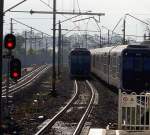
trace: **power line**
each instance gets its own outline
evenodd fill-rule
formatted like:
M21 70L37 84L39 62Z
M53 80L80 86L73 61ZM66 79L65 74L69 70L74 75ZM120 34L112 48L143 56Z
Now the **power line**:
M51 6L42 0L40 0L40 1L50 8L53 9Z
M117 23L112 31L112 33L113 33L123 18L121 17Z
M33 27L23 23L13 18L11 19L14 20L14 21L23 25L29 28L32 28L34 30L44 34L48 36L52 36L39 30Z
M48 5L46 2L45 2L41 0L39 0L51 9L53 9L50 5L50 0ZM65 22L66 20L70 20L68 21L72 20L64 15L60 15L62 16L66 18L67 18L67 19L59 23ZM77 25L75 23L71 21L75 26ZM57 22L56 26L58 24ZM73 16L72 18L74 18ZM75 17L76 17L76 16L75 15Z
M24 0L20 2L8 9L3 12L3 14L4 14L9 11L10 11L19 5L25 2L26 1L28 0Z

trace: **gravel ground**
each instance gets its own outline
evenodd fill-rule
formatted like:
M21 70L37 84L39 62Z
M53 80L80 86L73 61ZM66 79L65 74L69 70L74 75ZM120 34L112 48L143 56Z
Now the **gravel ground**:
M30 135L36 132L37 130L37 126L38 126L45 120L51 118L59 111L61 107L65 105L68 100L72 97L73 91L73 84L69 77L67 73L67 69L65 68L62 74L62 76L56 83L56 88L57 96L55 96L55 97L50 94L51 86L51 70L48 71L44 76L41 81L38 82L34 84L34 86L30 88L30 91L28 88L29 93L24 95L24 98L20 99L14 103L15 108L12 114L11 115L11 120L13 117L13 124L15 123L18 134L19 135ZM13 131L8 131L11 132L6 134L12 134L12 132ZM38 118L39 116L43 116L43 118ZM10 123L10 120L8 120L8 123Z
M117 92L113 92L118 90L109 87L103 82L96 78L93 78L91 81L94 86L97 90L99 95L98 99L98 105L95 105L91 114L88 121L92 123L91 127L104 128L110 123L117 123L118 103L118 97ZM114 90L109 90L112 89Z

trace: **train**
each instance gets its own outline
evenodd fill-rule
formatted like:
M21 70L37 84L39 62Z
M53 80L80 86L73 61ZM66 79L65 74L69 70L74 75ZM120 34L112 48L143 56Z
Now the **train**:
M91 54L89 50L85 48L76 48L72 50L69 55L69 67L70 77L71 79L78 78L86 79L90 77L91 69Z
M149 46L141 45L116 45L118 46L104 47L105 48L92 49L90 50L91 54L91 72L101 79L102 80L111 86L114 86L115 88L124 90L129 91L134 91L138 92L145 91L149 91L150 89L150 48Z

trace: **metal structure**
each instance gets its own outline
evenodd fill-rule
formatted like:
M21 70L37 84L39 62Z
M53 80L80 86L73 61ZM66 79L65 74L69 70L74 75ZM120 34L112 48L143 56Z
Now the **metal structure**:
M59 20L59 27L58 40L58 79L60 76L61 70L60 68L61 64L60 66L61 62L61 54L62 56L61 51L61 24Z
M56 93L55 88L56 75L55 62L55 48L56 40L55 42L56 38L55 40L56 34L56 15L58 14L65 15L63 14L70 15L96 15L100 17L100 16L104 16L106 14L102 13L93 13L89 12L91 13L87 12L60 12L56 11L56 0L53 0L53 11L47 12L49 11L32 11L34 10L26 11L11 11L9 12L14 12L27 13L34 14L32 13L43 14L52 14L53 16L53 63L52 70L53 68L52 77L52 92L55 93Z
M5 14L12 9L13 9L21 4L26 1L28 0L24 0L20 2L15 5L4 11L4 0L0 0L0 67L2 67L2 59L3 55L2 52L3 38L3 19ZM2 97L1 99L2 95L2 68L0 68L0 134L2 134Z
M53 68L52 77L52 91L55 95L56 93L55 87L56 83L55 85L56 78L56 74L55 61L55 48L56 44L55 46L56 42L56 38L55 40L56 36L56 0L53 0L53 63L52 70Z
M3 38L3 12L4 4L4 0L1 0L0 3L0 67L2 67L2 52ZM0 68L0 135L2 132L2 110L1 112L2 108L2 97L1 99L2 93L2 68Z
M64 15L62 14L69 15L92 15L103 16L106 14L104 13L99 13L85 12L58 12L57 10L56 14L60 14ZM11 11L9 12L14 12L27 13L34 14L32 13L43 14L52 14L55 12L53 11L35 11L32 10L28 11ZM54 5L55 5L55 4L54 3Z
M118 129L120 130L135 131L139 131L150 130L150 93L144 93L137 94L134 92L130 93L132 94L127 94L126 92L122 92L121 88L119 91L118 114Z

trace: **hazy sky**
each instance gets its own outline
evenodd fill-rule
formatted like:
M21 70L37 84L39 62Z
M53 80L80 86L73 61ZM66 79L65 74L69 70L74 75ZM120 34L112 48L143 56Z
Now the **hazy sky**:
M105 16L101 17L101 25L103 25L111 29L115 26L117 22L125 13L129 13L141 19L146 20L150 17L150 0L57 0L57 10L60 11L73 11L74 8L77 11L81 10L82 11L102 12L106 14ZM31 16L30 14L11 13L7 13L5 16L5 31L6 33L9 29L9 18L16 18L16 19L41 30L48 33L53 33L51 32L52 24L52 15L40 15L36 14ZM45 5L39 0L27 0L27 2L25 2L21 5L14 9L15 10L24 10L28 11L31 9L40 11L52 11L52 9L51 9ZM81 22L73 23L69 21L63 24L62 27L65 28L71 29L76 26L80 26L80 29L88 29L97 30L97 27L94 21L90 21L86 20ZM144 31L145 27L143 24L128 17L128 21L127 25L130 30L129 34L140 34ZM7 9L18 2L22 1L20 0L4 0L5 2L5 9ZM28 28L22 27L22 26L18 24L14 24L14 29L19 32L21 29L25 29L29 30ZM53 0L42 0L47 3L52 7L53 3ZM62 20L67 19L61 15L57 15L57 20ZM122 27L121 23L116 30L116 32L121 32ZM82 18L87 18L87 16L82 16ZM40 18L36 19L28 19L30 18ZM72 17L70 16L65 16L68 17ZM40 19L41 18L43 18L45 19ZM79 7L78 5L79 2ZM78 17L77 20L79 19Z

